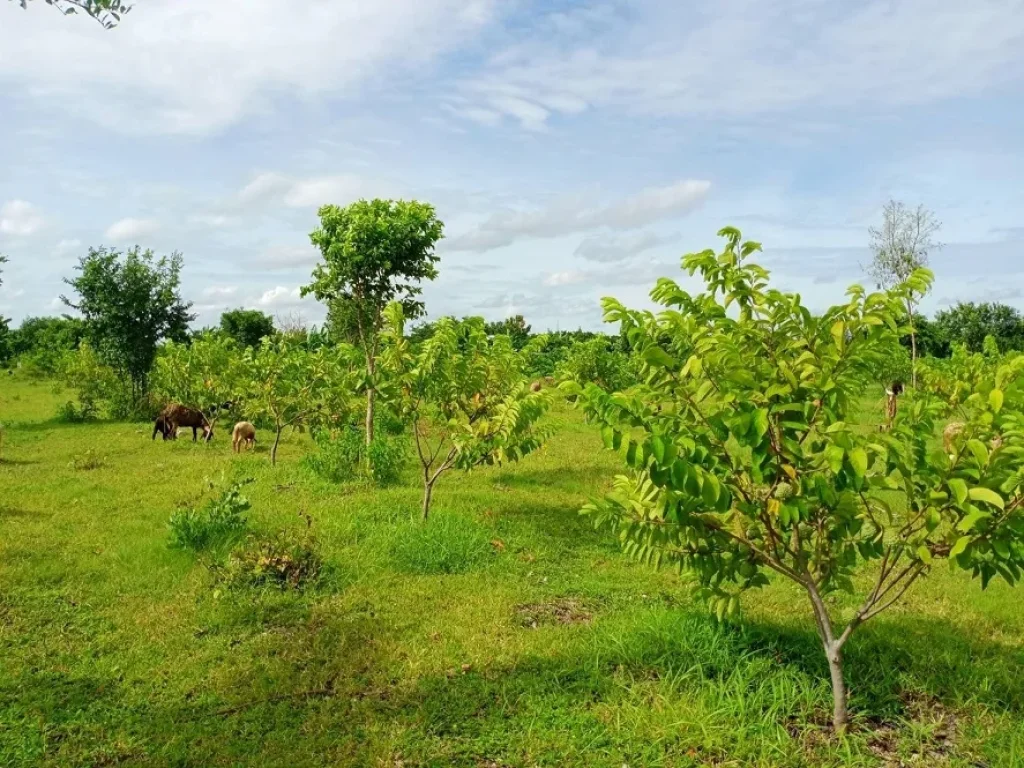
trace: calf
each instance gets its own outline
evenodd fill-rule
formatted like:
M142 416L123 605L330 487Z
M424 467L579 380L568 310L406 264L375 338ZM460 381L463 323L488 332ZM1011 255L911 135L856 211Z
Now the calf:
M256 436L256 432L255 427L249 422L243 421L238 423L233 427L232 440L233 449L236 453L240 453L243 447L247 449L254 447Z

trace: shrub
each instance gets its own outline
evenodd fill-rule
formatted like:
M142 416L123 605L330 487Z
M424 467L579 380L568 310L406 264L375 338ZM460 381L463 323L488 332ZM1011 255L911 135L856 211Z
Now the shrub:
M317 585L326 574L326 569L310 530L310 521L307 517L307 527L301 534L293 531L282 531L270 538L250 537L245 544L232 552L222 572L223 579L231 587L273 587L281 589L298 589Z
M172 514L169 521L172 547L192 550L197 552L224 548L233 544L244 534L247 524L244 514L252 505L241 493L242 486L253 481L248 479L233 484L221 493L218 498L209 500L202 508L190 507L180 509Z
M68 423L81 423L93 420L97 417L97 409L94 403L83 403L77 407L73 401L67 401L58 407L57 414L58 420Z
M414 522L406 522L398 529L392 542L391 553L396 568L403 572L415 574L455 574L467 572L483 564L495 555L487 530L473 519L455 514L447 514L436 517L430 525Z
M304 457L303 462L308 469L328 481L338 483L359 478L367 479L381 486L392 484L398 480L406 454L406 447L403 439L386 428L378 428L371 446L365 446L363 432L350 426L337 434L321 431L314 436L318 450Z

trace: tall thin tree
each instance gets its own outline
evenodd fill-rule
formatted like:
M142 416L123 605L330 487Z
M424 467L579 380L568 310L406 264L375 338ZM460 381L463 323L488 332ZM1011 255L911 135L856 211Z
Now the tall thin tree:
M883 207L883 219L880 227L869 229L870 243L873 259L868 271L879 287L889 289L906 282L916 269L927 266L931 252L941 247L934 237L942 225L933 212L921 205L911 208L899 201L891 200ZM917 386L917 344L914 311L921 297L910 291L905 299L910 334L912 363L911 372L912 386Z

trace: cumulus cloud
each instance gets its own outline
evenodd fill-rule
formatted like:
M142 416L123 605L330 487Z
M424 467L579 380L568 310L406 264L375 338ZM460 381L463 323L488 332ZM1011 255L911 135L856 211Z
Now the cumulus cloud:
M141 219L128 217L120 220L109 226L105 233L107 238L116 242L129 242L142 237L146 237L159 231L161 225L156 219Z
M289 288L282 286L277 286L264 292L259 298L256 303L261 307L273 309L284 309L297 307L303 303L299 287Z
M211 286L204 289L203 294L204 297L212 299L222 298L229 298L235 295L238 290L236 286Z
M301 99L353 93L369 80L415 70L471 39L496 16L499 0L393 0L367 3L307 2L284 7L275 0L147 0L111 35L86 23L56 24L50 15L42 12L6 13L0 28L3 77L28 98L58 98L62 110L83 115L114 130L125 132L205 134L218 131L265 107L272 98L284 93ZM68 79L65 61L89 61Z
M637 228L658 220L682 216L692 211L704 201L710 188L710 182L703 180L683 180L667 186L648 188L633 196L611 203L597 204L581 197L565 198L545 207L522 211L507 210L493 215L474 230L446 241L446 249L483 251L506 246L520 239L556 237L601 228L624 230Z
M38 208L23 200L12 200L4 203L0 210L0 233L16 236L28 236L33 234L43 227L45 220Z

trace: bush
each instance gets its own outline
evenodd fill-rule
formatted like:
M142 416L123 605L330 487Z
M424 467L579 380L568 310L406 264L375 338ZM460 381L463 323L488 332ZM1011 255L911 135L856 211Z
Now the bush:
M241 493L242 486L253 481L248 479L233 484L221 493L218 498L209 500L202 508L187 507L173 513L169 520L172 547L192 550L197 552L225 548L237 542L245 532L247 524L244 514L252 505Z
M310 531L310 521L307 517L307 528L300 534L290 531L282 531L271 538L250 537L245 544L232 552L222 572L223 579L230 587L273 587L281 589L298 589L317 585L326 574L326 569Z
M81 423L96 419L98 415L95 403L86 402L78 406L72 401L68 401L58 407L57 414L58 420L68 423Z
M337 434L318 432L314 437L318 449L304 457L303 462L308 469L328 481L338 483L360 478L369 480L380 486L390 485L398 480L406 454L406 447L403 439L387 428L376 431L375 441L367 448L363 432L350 426Z
M447 514L438 516L428 525L417 522L408 522L401 526L396 533L391 548L392 558L397 569L403 572L415 574L453 574L464 573L484 564L494 556L494 549L491 545L488 531L475 520L461 515Z
M638 381L638 374L635 366L627 353L609 348L609 339L603 336L586 341L577 342L569 348L563 360L557 364L555 376L560 379L576 381L581 384L594 383L611 390L624 390Z

